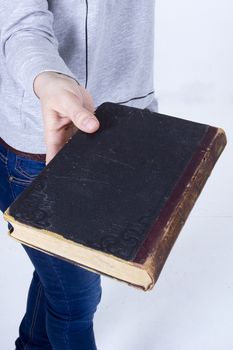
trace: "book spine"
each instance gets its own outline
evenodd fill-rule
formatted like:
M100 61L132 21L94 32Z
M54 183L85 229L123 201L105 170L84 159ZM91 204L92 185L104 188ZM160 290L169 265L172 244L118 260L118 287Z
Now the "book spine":
M182 177L178 182L167 204L162 210L158 218L154 224L136 257L133 262L141 264L148 273L151 278L151 285L147 286L146 290L152 289L159 276L165 262L181 230L208 178L216 162L223 150L227 142L226 136L224 130L220 128L215 128L210 126L203 140L201 145L187 167Z

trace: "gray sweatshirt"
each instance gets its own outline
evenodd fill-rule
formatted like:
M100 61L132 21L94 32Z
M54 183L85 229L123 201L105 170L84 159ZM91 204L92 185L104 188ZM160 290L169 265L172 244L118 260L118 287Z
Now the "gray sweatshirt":
M26 0L0 0L0 37L1 41L0 52L0 136L11 146L21 151L33 153L46 153L43 124L40 102L33 90L33 82L37 75L44 71L55 71L73 77L91 93L96 108L103 102L108 101L141 108L148 108L153 111L157 111L157 100L154 93L153 71L154 67L154 10L155 0Z

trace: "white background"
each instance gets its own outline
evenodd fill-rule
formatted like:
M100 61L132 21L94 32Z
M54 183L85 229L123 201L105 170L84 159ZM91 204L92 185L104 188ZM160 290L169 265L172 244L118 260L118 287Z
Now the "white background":
M233 4L232 0L157 0L156 8L155 75L155 87L159 100L159 112L176 116L224 128L228 137L228 144L216 165L172 250L153 290L146 293L102 275L103 296L95 317L95 332L98 350L198 350L233 350L233 228L233 207L232 203L233 191L232 145L233 139L233 92L232 88L233 78ZM7 237L7 227L1 216L0 255L0 348L6 350L14 350L14 341L18 334L18 327L25 310L26 298L32 272L32 268L28 259L21 246Z

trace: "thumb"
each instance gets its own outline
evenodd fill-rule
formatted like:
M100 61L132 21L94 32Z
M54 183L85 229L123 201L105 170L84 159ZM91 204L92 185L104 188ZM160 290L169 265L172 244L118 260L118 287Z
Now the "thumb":
M99 127L100 126L99 122L97 118L94 114L94 107L91 100L86 100L86 106L87 108L81 105L76 95L72 94L69 94L69 98L66 105L65 111L65 115L69 117L77 128L85 132L91 133L96 131Z

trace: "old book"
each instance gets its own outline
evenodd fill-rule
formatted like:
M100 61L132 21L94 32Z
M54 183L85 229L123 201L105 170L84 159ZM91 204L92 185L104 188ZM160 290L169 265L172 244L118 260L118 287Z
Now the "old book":
M92 271L106 275L146 291L152 289L179 234L190 212L226 143L226 135L222 129L208 125L132 107L106 102L97 108L96 115L100 122L100 129L91 135L79 130L64 146L28 187L10 206L4 213L4 218L12 224L14 230L8 234L22 243L69 261Z

